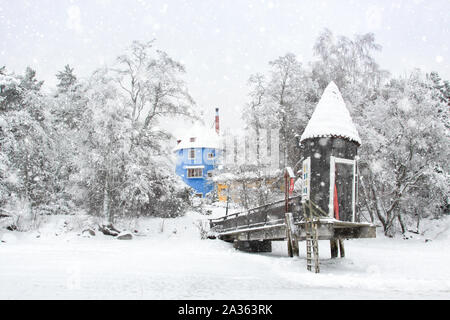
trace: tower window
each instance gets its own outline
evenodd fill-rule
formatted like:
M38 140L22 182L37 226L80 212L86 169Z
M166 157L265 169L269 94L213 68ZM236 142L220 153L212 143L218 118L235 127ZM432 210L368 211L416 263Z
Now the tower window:
M191 169L187 169L187 177L190 178L201 178L203 175L203 169L201 168L189 168Z
M188 159L195 159L195 149L191 149L189 150Z

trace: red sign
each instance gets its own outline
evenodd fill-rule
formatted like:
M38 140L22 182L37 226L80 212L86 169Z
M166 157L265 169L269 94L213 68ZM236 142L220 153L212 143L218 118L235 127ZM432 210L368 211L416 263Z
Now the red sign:
M294 190L294 178L292 178L290 180L289 193L291 196Z

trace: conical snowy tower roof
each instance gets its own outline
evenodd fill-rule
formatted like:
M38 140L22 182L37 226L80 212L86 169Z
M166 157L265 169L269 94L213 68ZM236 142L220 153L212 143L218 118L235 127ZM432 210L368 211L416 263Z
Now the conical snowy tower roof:
M307 139L321 137L341 137L355 142L361 145L361 140L340 92L334 81L330 83L325 90L306 128L301 137L300 143L301 142Z

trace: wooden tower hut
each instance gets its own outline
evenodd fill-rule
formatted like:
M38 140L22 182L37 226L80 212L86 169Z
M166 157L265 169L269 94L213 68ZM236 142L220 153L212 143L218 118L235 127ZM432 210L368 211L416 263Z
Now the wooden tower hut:
M289 256L298 255L298 241L305 240L306 250L307 270L320 272L318 240L330 240L331 258L336 258L339 250L341 258L345 256L344 239L376 238L376 225L358 222L357 215L357 153L361 140L337 86L332 81L325 90L308 124L300 139L303 159L301 206L299 204L300 196L290 197L286 194L285 200L260 207L210 220L211 236L227 241L233 241L236 248L253 251L270 251L270 241L287 241ZM294 175L291 171L286 176L286 186L289 178Z
M331 82L325 90L300 140L303 157L303 175L304 183L303 196L316 204L332 218L342 221L356 222L357 184L357 152L361 142L359 135L339 90L335 83Z

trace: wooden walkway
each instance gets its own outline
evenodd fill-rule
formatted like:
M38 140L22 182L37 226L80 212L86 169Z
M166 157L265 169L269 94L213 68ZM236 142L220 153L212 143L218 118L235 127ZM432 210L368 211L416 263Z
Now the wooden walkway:
M300 203L301 196L290 198L287 206L284 200L226 216L209 220L210 224L209 238L217 238L229 242L233 242L237 249L254 252L271 252L271 241L289 241L289 255L298 255L298 241L307 241L312 225L314 228L316 245L318 240L330 240L333 256L333 246L338 240L341 244L341 256L343 256L343 249L342 239L376 238L376 226L368 223L341 221L322 215L317 214L307 219L308 215L304 214L307 208Z
M213 219L209 219L210 223L210 236L218 238L222 240L229 241L239 240L243 241L250 240L259 240L282 241L287 240L286 222L285 201L282 200L277 202L245 211ZM347 239L366 238L376 238L375 225L369 223L365 223L341 221L327 217L318 217L314 219L318 226L318 234L319 240ZM300 197L294 197L289 199L289 205L288 212L291 212L293 217L296 235L299 240L305 240L306 238L304 213L300 201Z

